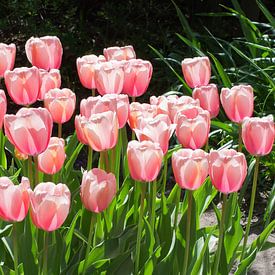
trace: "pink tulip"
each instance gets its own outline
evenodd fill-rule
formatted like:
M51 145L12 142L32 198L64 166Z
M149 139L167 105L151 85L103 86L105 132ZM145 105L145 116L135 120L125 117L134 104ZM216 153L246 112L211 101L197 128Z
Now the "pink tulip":
M90 147L94 150L99 152L111 149L116 145L118 137L118 120L116 112L109 111L101 113L92 115L88 120L82 120L82 128L86 139Z
M100 95L109 94L120 94L122 90L123 86L124 76L123 65L121 62L115 61L108 61L110 62L106 62L99 64L98 63L95 67L95 85L97 90Z
M105 57L101 55L97 56L92 54L93 55L86 55L77 59L76 64L77 62L77 67L78 75L82 85L86 88L89 89L94 89L96 88L95 81L95 65L106 61Z
M6 96L4 91L0 89L0 131L1 131L3 124L4 117L6 113L7 109L7 101Z
M34 156L39 154L46 150L49 142L52 131L53 123L52 118L50 114L47 109L41 108L22 108L14 115L4 115L4 125L5 133L10 142L21 152L28 155Z
M210 129L210 116L209 112L197 106L188 105L178 113L175 120L177 125L176 128L176 135L180 143L185 147L193 149L197 149L203 147L206 143Z
M237 123L241 123L245 117L251 117L253 113L254 107L253 88L249 85L237 85L239 86L235 86L230 89L226 88L222 88L220 97L221 99L221 103L226 113L226 114L230 120Z
M182 70L184 77L185 80L189 87L193 88L208 85L211 75L211 67L210 62L208 57L205 56L203 57L187 58L182 61Z
M159 144L163 152L163 154L166 154L169 144L169 140L174 132L175 126L173 123L172 125L170 119L167 115L161 114L160 114L153 118L149 118L145 119L141 117L138 119L137 126L134 130L136 134L138 140L141 141L148 140Z
M99 213L105 210L110 204L115 196L116 192L116 179L113 173L107 173L103 170L96 168L89 171L85 171L83 175L80 194L82 202L85 208L92 212Z
M243 120L242 127L242 138L245 146L248 152L253 155L260 156L266 155L271 152L274 141L275 133L273 115L269 115L261 118L256 117L248 118L248 117Z
M214 84L209 84L208 86L204 86L198 87L193 90L193 97L194 99L198 99L200 103L200 107L204 109L205 110L209 111L211 118L215 117L218 115L220 107L218 90L216 85Z
M85 135L84 130L84 126L87 122L88 124L88 118L84 117L86 116L76 115L75 118L75 127L77 138L82 144L88 145L88 141Z
M4 73L8 70L12 70L14 66L15 59L16 53L16 48L15 44L9 44L9 45L2 43L0 43L0 80L3 76L4 78Z
M26 216L28 212L30 200L29 196L30 188L30 184L28 179L22 176L21 184L15 186L12 181L7 177L0 177L0 218L8 222L19 222L23 220Z
M171 120L170 114L170 110L171 106L175 104L178 100L178 96L176 95L170 95L168 96L161 96L155 97L157 96L151 96L150 99L150 104L152 105L156 105L157 109L157 113L160 114L165 114L169 115L169 116Z
M173 153L172 158L172 165L173 171L177 184L182 188L190 190L195 190L199 188L203 183L208 175L208 154L200 149L193 150L189 149L181 149L178 151Z
M64 139L56 137L51 137L50 140L48 147L44 152L38 155L38 169L44 173L49 174L54 174L61 170L62 167L64 163L66 156L64 147L65 143Z
M39 70L35 67L28 68L24 67L20 67L22 68L17 68L12 71L7 70L4 76L7 89L10 96L15 103L21 105L29 105L33 103L37 100L40 88L40 77Z
M35 226L43 230L48 231L53 231L61 227L68 215L70 207L70 198L71 196L70 191L66 185L61 183L57 184L57 185L51 182L42 182L35 187L34 191L31 191L30 197L31 201L31 218Z
M119 61L126 60L135 59L136 57L135 50L134 52L133 46L129 45L130 46L118 47L114 47L104 48L104 55L107 61L111 60L115 60Z
M15 147L14 150L14 154L17 159L22 160L27 160L28 159L28 155L21 152Z
M149 61L138 59L132 59L127 62L124 66L124 76L123 93L125 93L132 97L138 97L144 94L146 91L149 85L152 75L153 68L151 63Z
M61 65L62 57L63 52L62 45L58 37L54 36L46 36L38 38L31 37L26 43L25 48L27 57L29 61L32 65L45 70L54 69L59 69Z
M54 122L57 123L61 124L66 122L70 120L75 110L76 98L75 94L69 89L65 88L61 89L56 88L48 91L45 95L44 102L45 108L47 108L51 114Z
M45 94L50 90L56 88L60 88L61 84L61 78L60 71L56 69L52 69L48 72L45 70L41 69L39 70L40 72L41 82L40 91L38 95L38 100L44 100Z
M157 106L155 105L151 105L146 103L132 102L130 105L130 109L128 122L131 129L133 129L137 127L137 121L139 117L147 118L151 117L155 117L157 114Z
M228 193L237 192L241 187L245 179L247 172L247 163L244 154L236 151L232 149L223 149L218 151L216 150L211 151L209 155L209 173L212 183L216 189L223 193Z
M140 181L147 182L154 181L157 177L159 173L161 166L163 155L162 150L158 143L154 143L150 141L144 141L140 142L133 140L128 143L127 153L129 169L131 177L135 180Z

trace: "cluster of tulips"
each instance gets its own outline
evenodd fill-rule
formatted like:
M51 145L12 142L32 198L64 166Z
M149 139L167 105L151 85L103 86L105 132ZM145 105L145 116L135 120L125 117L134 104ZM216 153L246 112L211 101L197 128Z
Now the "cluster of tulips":
M192 96L152 96L149 103L136 103L135 98L144 94L148 87L152 74L152 66L149 61L137 59L133 46L105 48L103 56L88 55L78 58L76 62L80 81L85 88L91 89L93 95L80 102L80 114L75 116L75 129L78 141L89 147L87 169L83 174L80 190L81 199L85 208L95 213L99 213L107 209L121 186L120 163L124 169L126 177L128 169L131 178L137 182L149 182L153 186L150 222L153 232L156 226L155 221L156 180L161 169L165 170L161 196L165 196L169 141L175 132L179 145L172 156L172 167L176 183L183 189L188 190L188 220L186 230L186 241L183 268L183 274L187 274L189 255L189 246L192 203L192 192L200 187L209 175L212 183L218 191L224 194L223 208L225 208L228 194L239 191L247 175L247 164L245 156L242 152L242 141L248 153L257 157L255 173L258 173L259 157L271 153L275 134L272 114L262 118L252 116L254 108L253 88L248 85L240 85L230 88L222 88L220 96L216 84L209 84L211 76L211 67L208 57L187 58L182 61L182 69L185 80L189 87L194 88ZM24 106L15 114L6 114L7 102L4 90L0 90L0 126L4 125L5 136L14 147L16 157L21 160L28 160L29 170L19 185L14 185L8 177L0 177L0 218L8 222L18 222L24 220L30 207L30 216L35 226L46 231L54 231L62 226L70 210L71 193L66 183L39 182L39 176L32 178L33 172L32 157L34 161L35 175L40 172L50 175L58 173L62 168L66 158L65 141L62 137L62 125L71 119L75 110L76 96L69 88L61 88L61 78L59 70L63 52L60 40L56 37L47 36L39 38L30 38L26 44L26 55L33 67L29 68L13 68L15 59L15 45L0 44L0 77L4 77L8 94L15 103ZM211 119L216 117L220 110L220 101L228 118L240 126L238 151L231 149L212 150L208 153L208 141ZM143 226L144 200L146 193L146 184L140 183L141 187L139 216L135 262L135 273L138 273ZM213 273L217 275L223 239L223 224L225 216L223 210L220 225L220 234ZM244 239L244 251L249 231L253 211L257 177L253 184L253 191L248 223ZM83 270L84 275L87 268L87 259L91 246L91 232L90 230ZM100 153L99 168L92 168L95 161L94 151ZM29 108L37 100L44 101L44 108ZM132 140L128 142L126 128L127 122L132 131ZM51 137L54 123L58 124L58 137ZM120 151L116 150L118 143L122 144ZM96 91L101 95L95 96ZM131 104L128 97L132 98Z

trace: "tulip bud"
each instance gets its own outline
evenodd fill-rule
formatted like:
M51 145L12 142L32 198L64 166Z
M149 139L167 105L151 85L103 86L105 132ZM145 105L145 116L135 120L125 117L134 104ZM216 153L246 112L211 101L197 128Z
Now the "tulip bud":
M129 45L130 46L118 47L114 47L104 48L104 55L107 61L114 60L120 61L125 60L135 59L136 57L135 50L134 52L133 46Z
M16 53L16 48L15 44L9 44L9 45L2 43L0 43L0 79L2 78L7 70L12 70L14 66L15 59Z

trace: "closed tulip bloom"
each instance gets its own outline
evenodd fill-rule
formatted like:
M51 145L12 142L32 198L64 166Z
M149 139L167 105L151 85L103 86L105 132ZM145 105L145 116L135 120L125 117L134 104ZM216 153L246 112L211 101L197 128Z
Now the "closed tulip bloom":
M44 100L45 94L50 90L56 88L60 88L61 84L61 78L60 71L56 69L51 69L49 72L45 70L41 69L40 70L41 83L40 90L38 96L38 100Z
M95 168L91 170L84 172L80 192L81 200L85 208L92 212L99 213L105 210L110 204L115 196L116 192L116 179L113 173L107 173L101 169Z
M61 227L68 215L70 207L70 200L71 194L69 189L66 185L61 183L57 184L57 185L51 182L42 182L35 187L34 191L31 191L30 197L31 201L30 207L31 219L35 226L45 231L53 231Z
M200 107L204 109L205 110L209 111L211 118L215 117L218 115L220 107L218 90L216 85L214 84L208 84L210 85L198 87L193 90L193 97L194 99L198 99L200 103Z
M14 185L12 181L7 177L0 177L0 219L9 222L19 222L23 220L26 216L28 212L30 200L29 194L30 190L30 184L28 179L23 176L20 185Z
M54 174L60 171L64 163L66 157L65 150L65 143L64 139L56 137L51 137L50 140L49 144L46 150L42 153L38 155L38 169L44 173L49 174Z
M176 95L170 95L168 96L161 96L155 97L157 96L151 96L150 99L150 104L152 105L156 105L157 107L157 113L160 114L166 114L170 116L169 108L178 101L178 96Z
M214 150L210 152L209 157L209 173L212 183L216 189L223 193L229 194L227 193L237 192L241 188L247 174L247 163L244 154L236 151L232 149L224 149L220 150Z
M95 65L95 85L97 90L100 95L109 94L119 94L122 92L124 77L123 65L121 62L115 61L108 61L110 62L105 62L97 65L96 67Z
M53 123L52 118L50 114L47 109L43 108L22 108L14 115L5 115L4 120L4 125L5 133L10 142L21 152L28 155L35 156L45 151L48 146L52 131Z
M230 120L237 123L241 123L245 117L251 117L253 113L254 107L253 88L249 85L240 85L230 88L232 89L226 88L222 88L220 97L221 101L221 103L224 109L226 114Z
M160 170L163 157L163 153L161 148L158 143L154 143L150 141L144 141L140 142L133 140L128 143L127 152L128 164L131 177L135 180L140 181L147 182L154 181L158 175Z
M111 149L116 145L118 137L118 120L116 112L109 111L101 113L92 115L88 120L82 122L83 131L86 139L90 147L94 150L99 152Z
M0 89L0 130L1 130L3 125L4 115L6 114L7 108L7 101L6 96L4 91Z
M181 149L173 153L172 158L172 165L173 171L177 184L182 188L190 190L195 190L199 188L203 183L208 175L208 154L200 149L193 150L189 149Z
M169 140L174 132L175 126L173 123L172 125L170 119L167 115L161 114L160 114L153 118L142 118L142 117L138 119L137 128L134 129L135 132L138 140L141 141L148 140L157 143L159 143L161 148L163 152L163 154L166 154L169 144Z
M27 57L29 61L32 65L42 69L48 70L53 69L59 69L61 65L63 50L62 45L58 37L54 36L46 36L38 38L31 37L26 43L25 48Z
M56 89L52 89L45 94L44 102L45 108L47 108L51 114L54 122L57 123L61 124L66 122L70 120L75 110L76 98L75 94L69 89L65 88L61 89L55 88Z
M137 121L139 117L147 118L154 117L157 115L157 106L155 105L151 105L147 103L132 102L130 105L130 109L128 122L131 129L133 129L137 127Z
M248 152L253 155L260 156L266 155L271 152L274 141L275 134L274 125L274 120L272 115L268 115L268 116L260 118L257 117L247 118L244 119L242 125L242 139L245 146Z
M193 88L208 85L211 75L211 67L210 62L208 57L204 56L205 57L186 58L182 61L181 66L182 64L182 70L184 77L185 80L189 87Z
M75 117L75 127L77 138L82 144L88 145L88 141L85 135L84 130L84 126L87 122L88 124L88 120L85 116L77 115Z
M105 57L107 61L111 60L115 60L119 61L126 60L135 59L136 57L135 50L134 52L133 46L129 45L130 46L118 47L112 47L104 48L103 52Z
M4 76L7 89L10 96L15 103L21 105L29 105L33 103L37 100L40 88L40 77L39 70L35 67L28 68L24 67L20 67L22 68L17 68L12 71L6 71Z
M144 94L146 91L149 85L152 75L153 68L151 63L149 61L138 59L132 59L134 60L129 60L124 66L124 76L123 93L125 93L132 97L138 97Z
M95 65L106 61L105 57L101 55L97 56L92 54L93 55L86 55L82 57L78 58L76 62L77 66L78 75L82 85L86 88L89 89L94 89L96 88L95 81Z
M194 149L198 149L204 146L206 143L210 129L210 116L209 112L199 107L189 105L179 112L178 113L175 120L177 125L176 128L176 135L179 141L183 147Z
M4 77L4 73L8 70L12 70L14 66L15 59L16 53L16 48L15 44L9 44L9 45L2 43L0 43L0 78Z

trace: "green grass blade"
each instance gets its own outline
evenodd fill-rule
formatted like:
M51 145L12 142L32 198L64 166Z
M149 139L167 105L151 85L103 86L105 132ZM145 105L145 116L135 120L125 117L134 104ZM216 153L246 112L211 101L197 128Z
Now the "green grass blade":
M258 6L265 16L270 23L273 28L275 28L275 20L271 13L269 11L260 0L256 0L256 2Z

